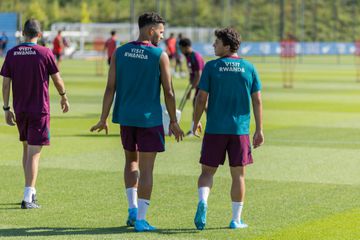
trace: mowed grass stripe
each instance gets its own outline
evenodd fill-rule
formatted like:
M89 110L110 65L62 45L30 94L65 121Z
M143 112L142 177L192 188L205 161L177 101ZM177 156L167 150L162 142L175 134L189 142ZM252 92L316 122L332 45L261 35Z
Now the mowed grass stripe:
M330 183L335 184L360 185L360 180L358 174L358 166L359 158L357 149L338 149L329 147L321 149L309 146L300 147L298 146L285 146L272 143L263 146L262 150L257 150L253 151L255 163L248 167L247 174L248 179L259 179L287 182ZM105 137L97 142L91 138L88 140L84 140L82 145L76 146L72 146L74 141L70 141L61 148L55 147L51 149L45 149L42 155L41 166L43 168L91 170L106 172L123 172L124 156L119 143L113 140L108 141ZM176 143L169 143L167 146L167 152L159 154L155 166L155 171L157 174L174 176L198 176L200 172L200 167L199 162L201 142L186 141L180 146ZM5 159L0 162L1 166L20 166L21 162L20 145L18 151L13 153L14 157L9 155L9 159ZM229 178L228 162L226 161L224 166L219 169L216 176ZM65 152L64 149L70 149ZM98 147L94 146L98 143Z
M321 103L325 105L334 103L338 103L340 102L344 104L352 103L360 101L359 91L347 92L349 91L337 91L335 95L335 93L329 93L326 91L315 93L303 93L296 90L291 92L282 90L283 91L276 91L270 90L263 93L263 97L264 97L268 100L282 102L288 102L290 103L294 101L313 102Z
M307 101L294 101L294 100L287 102L283 102L267 100L263 107L269 110L288 110L297 111L295 110L303 111L305 110L309 112L314 112L312 111L321 112L335 112L339 113L344 112L359 112L360 106L360 102L350 103L332 102L326 103Z
M21 197L21 192L11 186L17 186L21 190L22 176L16 174L20 169L12 167L0 170L2 176L5 176L5 187L0 190L1 207L0 216L6 213L7 225L26 226L26 229L37 228L44 228L55 229L49 233L34 231L26 234L31 236L76 234L77 229L85 235L87 230L88 234L98 234L103 230L102 235L112 234L130 238L134 236L133 230L122 227L127 216L122 176L118 173L89 171L51 169L43 168L38 182L39 198L44 207L38 211L24 211L14 207ZM273 181L266 181L248 180L247 199L244 211L244 218L251 227L241 232L242 237L246 238L260 236L309 221L320 219L327 216L359 207L359 203L355 201L359 195L358 187L322 184L284 183ZM155 174L155 186L149 216L150 221L160 228L161 232L156 234L161 239L172 239L171 236L182 237L192 236L193 238L218 239L226 236L227 239L237 239L239 232L226 229L231 217L231 208L229 192L230 182L228 178L217 178L214 183L214 187L209 199L209 207L207 231L201 232L195 231L192 221L196 206L196 177L189 177ZM23 236L24 230L15 228L2 230L2 236ZM338 204L343 201L346 194L348 204ZM147 235L139 234L135 237L144 237Z
M324 128L329 128L329 132L333 128L339 130L353 128L357 129L360 128L360 117L359 113L355 112L348 113L348 112L340 114L336 112L318 112L314 111L310 113L308 111L302 110L292 111L294 110L282 110L280 111L275 109L273 110L268 110L264 111L264 128L265 132L270 131L275 129L300 128L304 127L309 128L314 128L319 129ZM313 134L316 134L316 130ZM296 137L295 135L290 137Z
M270 239L285 240L290 239L297 240L301 240L305 239L310 240L316 240L320 239L325 240L352 240L360 238L360 217L359 219L360 212L360 208L356 208L328 216L321 219L316 220L312 221L306 221L305 223L290 227L270 235L258 238L254 238L253 240L266 240Z

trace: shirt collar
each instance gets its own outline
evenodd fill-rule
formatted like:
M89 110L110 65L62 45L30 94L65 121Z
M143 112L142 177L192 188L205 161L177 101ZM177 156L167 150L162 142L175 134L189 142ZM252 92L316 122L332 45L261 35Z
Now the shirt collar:
M25 42L20 45L33 46L38 44L31 42L30 42Z

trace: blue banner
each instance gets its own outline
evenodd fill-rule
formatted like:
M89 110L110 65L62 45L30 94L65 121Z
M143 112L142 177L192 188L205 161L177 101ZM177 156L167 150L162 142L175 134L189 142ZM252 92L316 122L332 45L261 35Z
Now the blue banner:
M5 34L8 40L6 47L5 52L11 48L17 45L17 40L15 34L18 29L18 14L16 13L9 12L5 13L0 13L0 38L4 38L3 33Z
M336 54L346 55L355 54L355 44L351 42L296 42L296 53L299 55L338 55ZM280 50L281 50L279 42L243 42L238 53L243 56L255 56L280 55ZM194 43L192 48L204 56L214 56L214 52L212 44Z

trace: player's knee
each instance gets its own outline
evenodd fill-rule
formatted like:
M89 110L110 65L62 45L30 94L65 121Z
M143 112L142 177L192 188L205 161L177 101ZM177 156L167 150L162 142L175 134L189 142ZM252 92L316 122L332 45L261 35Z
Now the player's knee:
M202 164L202 174L213 175L214 175L217 169L217 167L213 167Z
M215 172L203 170L201 174L201 177L206 178L212 178L214 176Z

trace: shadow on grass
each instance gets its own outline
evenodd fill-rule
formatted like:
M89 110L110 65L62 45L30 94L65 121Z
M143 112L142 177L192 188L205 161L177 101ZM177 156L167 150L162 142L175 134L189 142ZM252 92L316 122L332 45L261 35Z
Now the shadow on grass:
M20 205L21 207L21 202L15 203L17 202L14 202L10 203L0 203L0 211L13 210L21 210ZM1 229L0 231L1 232ZM1 237L1 234L0 235Z
M51 115L51 119L65 119L69 120L80 119L97 119L94 121L98 120L99 116L98 112L93 114L84 114L79 116L63 115L57 114L53 114Z
M4 206L15 205L21 205L21 202L14 202L12 203L0 203L0 206Z
M117 234L133 232L134 230L128 227L123 226L121 227L99 228L54 228L46 227L24 228L20 228L0 229L0 236L14 237L19 236L49 236L72 235L90 235L113 234Z
M53 134L52 137L79 137L92 138L96 138L113 137L119 137L120 139L120 134L110 134L106 135L103 130L102 132L99 133L95 132L97 133L81 134L71 134L67 135L63 134Z
M185 228L171 229L157 229L156 233L171 235L172 234L192 233L199 233L203 231L210 231L219 230L230 229L227 227L223 227L211 228L207 228L203 230L196 230L195 227L190 229L189 228Z
M106 135L103 130L102 132L98 132L100 133L96 132L87 134L78 134L72 136L81 137L120 137L120 134L110 134Z
M97 228L54 228L46 227L24 228L20 228L0 229L0 236L5 237L13 237L26 236L30 237L39 236L39 237L44 236L50 236L73 235L98 235L119 234L132 233L137 234L141 234L134 231L134 228L125 226L121 226L119 227ZM158 229L154 232L153 232L147 234L163 234L170 235L174 234L195 233L199 233L201 232L194 229Z
M191 233L195 233L200 232L194 228L188 229L190 228L178 228L176 229L158 229L154 232L156 233L168 235L176 234Z

